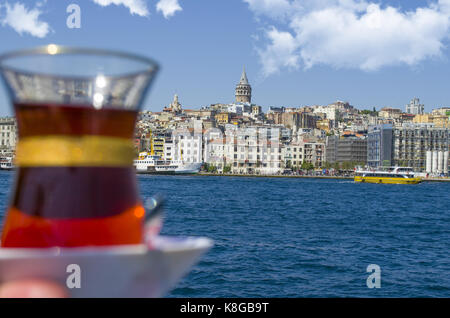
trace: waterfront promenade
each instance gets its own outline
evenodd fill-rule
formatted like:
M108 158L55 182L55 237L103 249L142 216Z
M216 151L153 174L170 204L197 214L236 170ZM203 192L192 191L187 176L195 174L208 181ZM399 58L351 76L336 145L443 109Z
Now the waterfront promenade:
M199 176L212 176L235 177L243 177L266 178L296 178L319 179L337 179L348 180L352 180L355 178L352 176L338 176L316 175L272 175L250 174L225 174L215 173L201 172L196 175ZM423 178L422 181L425 182L450 182L450 177L445 177L443 178Z

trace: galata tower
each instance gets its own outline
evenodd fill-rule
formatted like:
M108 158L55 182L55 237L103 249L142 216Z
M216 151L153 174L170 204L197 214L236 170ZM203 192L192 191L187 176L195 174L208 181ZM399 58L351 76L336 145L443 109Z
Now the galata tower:
M240 80L240 82L236 85L235 94L236 98L236 102L241 103L251 103L251 87L248 81L247 76L245 71L245 67L244 67Z

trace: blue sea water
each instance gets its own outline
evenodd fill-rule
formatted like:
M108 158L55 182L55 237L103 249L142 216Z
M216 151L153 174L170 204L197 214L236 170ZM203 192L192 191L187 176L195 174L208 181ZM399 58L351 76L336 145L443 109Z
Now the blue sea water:
M162 234L175 235L207 236L215 241L214 246L168 296L173 297L450 297L450 183L424 183L417 185L394 185L356 184L349 180L178 176L156 176L142 175L138 177L143 198L159 192L165 194L167 199L166 218ZM5 210L12 179L12 172L0 172L0 215ZM369 264L378 264L381 269L381 289L369 289L366 284L369 274L366 270Z

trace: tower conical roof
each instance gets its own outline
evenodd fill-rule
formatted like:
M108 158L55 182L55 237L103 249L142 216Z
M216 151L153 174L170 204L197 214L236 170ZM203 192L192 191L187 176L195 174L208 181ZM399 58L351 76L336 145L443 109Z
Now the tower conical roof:
M240 80L240 84L244 84L248 85L249 84L245 70L245 66L244 65L243 70Z

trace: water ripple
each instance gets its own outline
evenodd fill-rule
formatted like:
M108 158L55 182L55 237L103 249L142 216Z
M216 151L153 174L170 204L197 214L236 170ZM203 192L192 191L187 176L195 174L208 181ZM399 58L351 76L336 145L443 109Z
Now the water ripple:
M156 193L164 193L167 197L167 216L163 233L170 235L198 235L210 237L216 244L168 296L172 297L450 297L450 262L448 250L450 243L450 183L425 183L415 186L356 184L350 181L307 179L200 177L178 176L150 176L142 175L138 177L142 196L146 197ZM381 268L381 289L366 288L368 264L378 264ZM0 190L1 214L5 210L12 174L0 171Z

